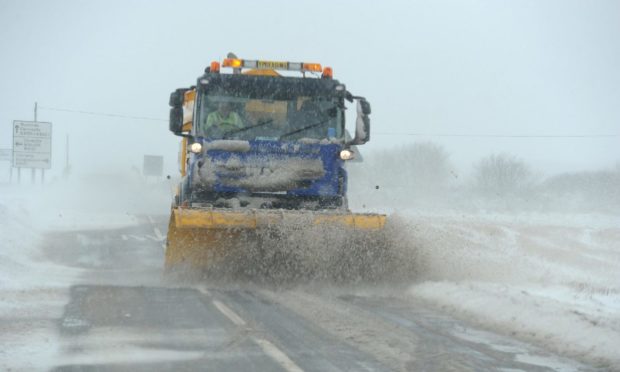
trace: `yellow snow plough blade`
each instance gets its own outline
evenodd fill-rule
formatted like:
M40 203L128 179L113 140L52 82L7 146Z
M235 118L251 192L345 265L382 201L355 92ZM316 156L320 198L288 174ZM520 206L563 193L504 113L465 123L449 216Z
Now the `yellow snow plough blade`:
M334 235L345 235L349 232L374 232L383 230L387 216L378 214L358 214L347 212L324 212L265 210L238 211L222 209L177 207L172 209L167 239L165 262L167 269L207 268L232 251L251 251L251 245L267 235L264 231L280 230L276 243L272 242L261 248L268 256L273 246L286 244L291 245L298 244L301 240L310 241L316 245L316 241L321 241L320 246L324 247L332 245ZM309 231L314 229L314 233L292 239L293 231ZM336 234L325 232L326 230L344 232L344 234ZM297 251L296 255L306 253Z

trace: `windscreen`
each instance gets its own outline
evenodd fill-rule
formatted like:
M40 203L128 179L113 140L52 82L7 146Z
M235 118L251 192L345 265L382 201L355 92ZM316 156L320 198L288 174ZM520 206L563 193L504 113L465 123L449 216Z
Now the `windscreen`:
M343 115L337 98L323 95L310 95L303 91L298 94L283 94L279 92L264 90L258 94L256 90L232 89L219 88L212 88L205 94L201 95L196 135L204 137L218 139L267 140L296 140L307 139L320 141L325 139L336 140L343 138Z

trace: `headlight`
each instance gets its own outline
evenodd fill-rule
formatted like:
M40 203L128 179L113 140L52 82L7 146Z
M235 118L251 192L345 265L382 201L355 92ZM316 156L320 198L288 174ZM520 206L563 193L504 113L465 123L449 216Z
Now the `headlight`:
M354 152L345 149L340 152L340 158L343 160L350 160L354 158Z
M200 143L196 142L190 145L190 151L197 154L202 152L202 146Z

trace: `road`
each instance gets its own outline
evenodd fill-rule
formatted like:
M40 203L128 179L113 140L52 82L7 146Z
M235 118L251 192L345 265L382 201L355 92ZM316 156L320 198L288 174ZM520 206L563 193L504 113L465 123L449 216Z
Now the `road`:
M269 287L252 283L223 283L195 282L190 284L170 281L163 274L163 240L166 230L166 217L143 216L140 224L120 229L49 233L45 239L44 258L58 264L83 270L78 280L69 290L69 299L57 324L60 347L53 371L280 371L381 371L385 370L436 371L472 371L495 370L510 371L595 370L588 366L505 336L482 330L445 315L404 294L404 290L392 287L357 288L310 284L302 286Z

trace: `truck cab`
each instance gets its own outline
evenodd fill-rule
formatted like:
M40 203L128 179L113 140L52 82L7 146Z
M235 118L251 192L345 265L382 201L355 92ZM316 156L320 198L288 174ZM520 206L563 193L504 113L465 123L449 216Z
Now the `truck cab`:
M196 85L187 89L178 89L171 94L170 130L183 138L180 155L182 180L177 197L177 204L221 208L297 209L321 210L328 209L346 209L347 174L344 165L355 156L352 147L368 142L370 105L363 97L353 96L344 85L332 78L332 68L322 68L320 64L247 60L228 58L221 64L213 62L197 80ZM345 126L346 102L357 101L357 115L354 137L349 135ZM233 68L232 73L221 73L221 67ZM283 76L283 72L301 74L301 76Z

